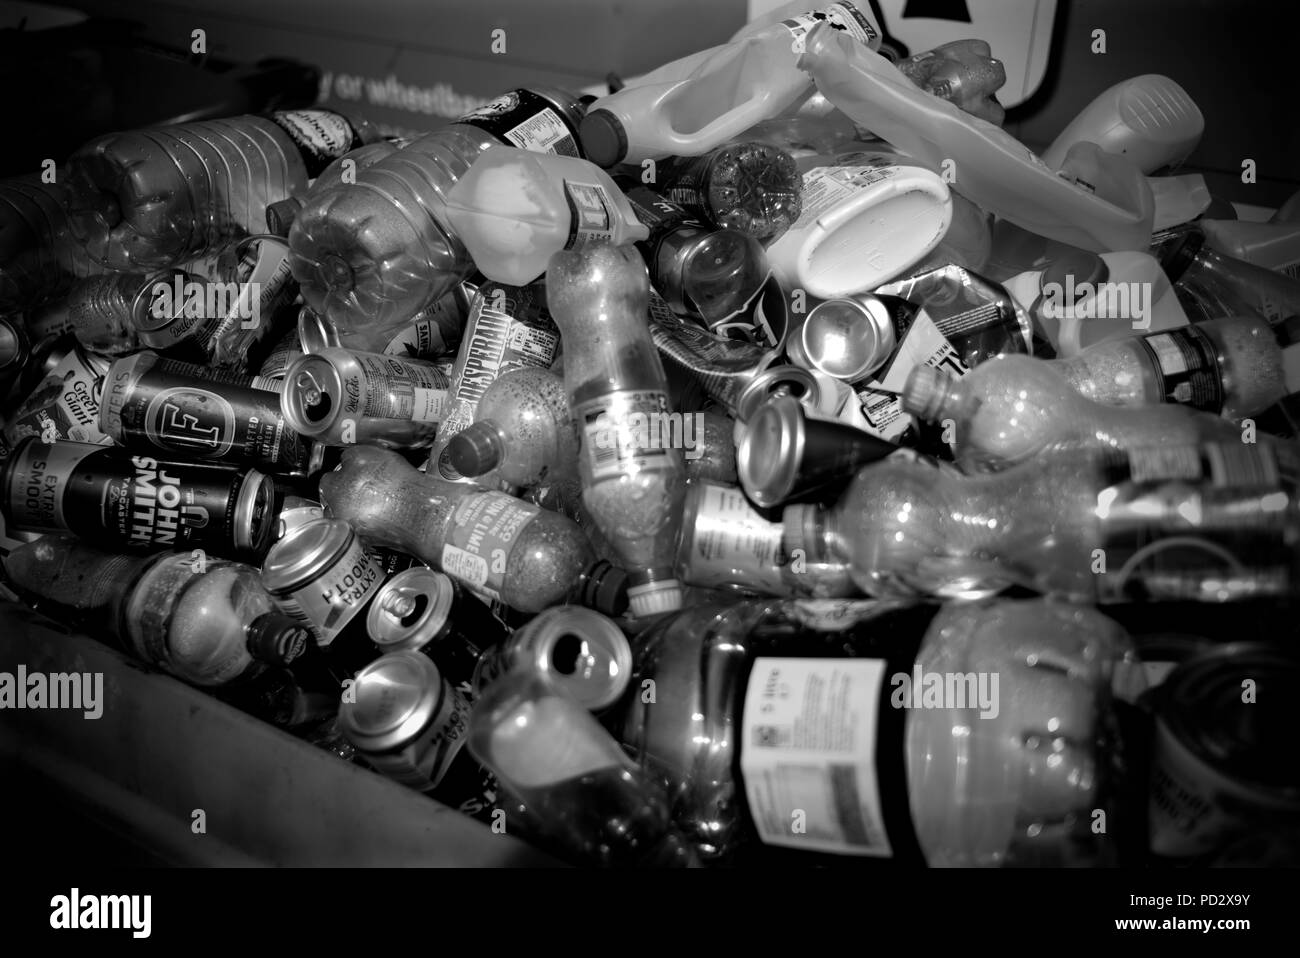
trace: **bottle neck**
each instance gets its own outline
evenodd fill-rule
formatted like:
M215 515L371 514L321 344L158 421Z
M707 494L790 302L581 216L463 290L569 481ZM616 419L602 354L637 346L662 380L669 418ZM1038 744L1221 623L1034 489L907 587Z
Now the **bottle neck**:
M245 626L247 646L250 655L259 661L274 665L287 666L299 658L314 639L308 630L293 618L277 612L267 612L256 617Z

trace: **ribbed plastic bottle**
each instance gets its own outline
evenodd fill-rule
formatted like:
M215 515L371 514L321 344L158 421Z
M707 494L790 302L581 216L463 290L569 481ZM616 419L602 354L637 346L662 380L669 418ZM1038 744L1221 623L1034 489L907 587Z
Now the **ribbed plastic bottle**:
M473 267L470 256L445 219L447 195L482 151L498 144L565 156L580 156L576 131L584 109L580 97L559 90L538 87L511 91L357 173L356 182L314 193L295 219L290 234L291 266L307 304L343 334L368 325L386 327L410 318L468 276Z
M161 268L229 240L266 231L266 209L272 203L304 189L309 179L352 149L378 138L378 134L365 120L354 121L331 111L304 110L197 122L108 134L92 140L69 158L69 211L73 232L92 259L112 269Z
M61 173L56 173L56 183L42 183L37 175L0 181L0 309L29 309L59 295L74 281L101 272L103 268L91 260L82 246L72 235L66 207L66 192Z

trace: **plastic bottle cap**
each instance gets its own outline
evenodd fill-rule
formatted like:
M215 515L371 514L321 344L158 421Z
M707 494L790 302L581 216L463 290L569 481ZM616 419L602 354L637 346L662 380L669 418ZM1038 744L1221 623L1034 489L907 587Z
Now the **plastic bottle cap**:
M1064 289L1069 287L1071 283L1076 287L1086 283L1094 286L1107 280L1109 275L1109 269L1102 257L1093 252L1082 250L1072 250L1056 257L1044 270L1041 276L1041 287L1055 284Z
M922 364L913 368L906 381L900 398L904 411L928 422L933 421L940 411L946 394L955 377L944 371L928 365Z
M454 436L448 443L447 454L451 464L462 476L470 477L482 476L498 466L503 458L502 442L497 429L488 422L481 421L473 423Z
M268 231L276 236L288 237L295 218L302 205L299 200L289 197L270 204L266 209L266 219Z
M620 617L628 611L629 604L628 589L628 576L625 570L614 565L606 560L600 560L584 572L579 579L575 601L610 617Z
M250 654L258 660L278 665L288 665L300 657L307 647L307 643L315 641L308 629L289 616L277 613L265 613L252 620L247 629L247 647Z
M622 161L628 153L628 142L626 132L622 124L616 116L608 110L598 109L588 112L581 122L579 130L582 146L589 160L604 168L613 167Z
M681 608L683 600L683 590L677 579L659 581L638 586L633 586L628 589L629 605L632 616L638 618L677 610Z

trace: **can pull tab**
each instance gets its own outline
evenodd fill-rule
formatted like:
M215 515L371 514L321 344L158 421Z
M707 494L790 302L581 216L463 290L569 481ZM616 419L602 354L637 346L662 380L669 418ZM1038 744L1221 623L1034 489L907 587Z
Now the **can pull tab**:
M418 593L408 589L397 589L385 596L382 603L382 607L385 612L400 620L406 619L416 611Z
M302 370L295 379L295 386L300 393L305 407L306 414L309 419L316 420L322 419L327 413L331 404L322 384L310 370Z

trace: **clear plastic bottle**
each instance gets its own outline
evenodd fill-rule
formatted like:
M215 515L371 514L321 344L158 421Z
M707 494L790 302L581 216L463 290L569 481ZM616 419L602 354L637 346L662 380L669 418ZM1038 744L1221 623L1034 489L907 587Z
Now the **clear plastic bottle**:
M480 592L523 612L537 612L565 601L596 559L584 533L572 520L500 492L466 484L450 483L419 472L395 451L357 445L344 451L340 468L321 477L320 497L332 517L348 520L367 544L395 549L413 556Z
M356 182L314 192L297 216L290 234L292 272L301 284L304 301L343 335L368 326L390 327L407 320L469 276L474 262L447 222L445 205L449 192L483 150L502 144L565 156L579 156L576 128L584 110L579 97L562 91L538 87L513 90L445 127L423 136L356 175Z
M352 121L331 111L305 110L211 120L109 134L88 142L69 158L69 210L73 232L94 260L113 269L160 268L178 263L182 258L247 234L265 233L267 206L305 188L309 179L350 150L379 137L366 121Z
M683 596L673 568L685 486L679 414L670 414L664 370L647 328L648 282L645 266L635 248L600 244L554 254L547 272L548 306L562 334L565 351L565 383L580 441L579 466L584 488L583 501L619 554L630 577L629 597L632 615L642 616L679 608ZM672 436L675 417L680 435Z
M16 585L54 604L84 614L99 614L98 625L105 626L139 659L197 686L220 686L241 679L257 669L257 659L288 662L311 638L298 622L280 613L261 583L259 570L246 564L206 557L200 550L143 558L109 553L66 535L47 535L8 554L4 568Z
M667 198L693 214L720 228L734 229L765 244L779 237L801 217L804 184L794 158L779 148L763 142L741 142L722 146L698 157L674 158L661 162L655 173L656 188Z
M707 863L779 867L835 864L860 868L912 866L1071 866L1116 864L1127 806L1115 799L1127 756L1119 703L1144 687L1129 638L1114 622L1090 607L1040 601L910 605L863 601L706 602L662 621L641 636L633 687L652 680L673 707L627 699L619 736L647 772L665 777L675 799L678 824ZM1097 808L1106 809L1110 827L1098 834L1092 826ZM949 688L935 696L935 680Z
M468 748L475 759L494 774L503 789L522 803L537 822L544 842L579 863L606 866L690 866L695 858L674 828L669 797L658 779L642 771L582 705L532 668L522 666L491 683L474 705L470 718Z
M1153 248L1189 317L1193 322L1230 315L1243 315L1253 311L1275 324L1300 313L1300 281L1282 273L1217 252L1208 245L1205 233L1194 223L1159 236Z
M37 175L0 181L0 309L29 309L59 295L74 281L104 271L102 267L92 261L82 246L72 235L66 207L66 193L61 172L57 172L55 183L42 183Z
M1234 220L1201 219L1198 223L1205 234L1208 245L1221 254L1283 273L1294 279L1300 279L1300 225L1285 223L1263 223Z
M457 434L448 445L448 454L455 469L464 476L479 477L491 472L510 485L528 488L569 478L577 474L578 440L573 425L563 378L547 369L518 369L500 376L490 384L479 401L475 422Z
M810 560L830 555L851 561L855 581L869 596L983 596L1012 584L1090 602L1191 600L1209 602L1296 595L1300 588L1300 463L1291 444L1243 443L1239 437L1229 442L1133 449L1055 448L1030 461L992 476L968 476L934 461L896 457L862 469L832 511L815 506L788 506L785 523L804 530L802 541Z
M544 274L550 255L562 249L573 249L601 240L617 245L646 239L649 231L637 218L625 196L606 171L578 157L539 154L501 145L485 149L450 191L445 205L448 223L472 257L480 272L490 280L517 286L532 282Z
M1178 403L1237 420L1260 413L1287 394L1282 351L1274 331L1260 316L1227 317L1165 331L1094 344L1070 358L1048 361L1079 393L1093 402L1115 406L1137 406L1149 403Z
M734 41L662 66L633 84L594 102L580 129L585 151L593 161L605 167L671 156L699 156L734 138L758 122L775 117L808 93L811 81L795 66L806 36L814 24L827 21L857 42L878 50L881 36L868 11L849 2L838 2L822 9L747 28Z
M1123 408L1096 403L1079 394L1060 370L1035 357L1008 354L992 359L959 378L929 365L917 366L908 377L902 396L903 409L926 422L952 426L950 438L960 464L977 469L996 470L1025 461L1058 442L1075 442L1094 447L1119 450L1158 445L1182 446L1208 441L1242 441L1242 431L1225 419L1181 405L1157 405Z

